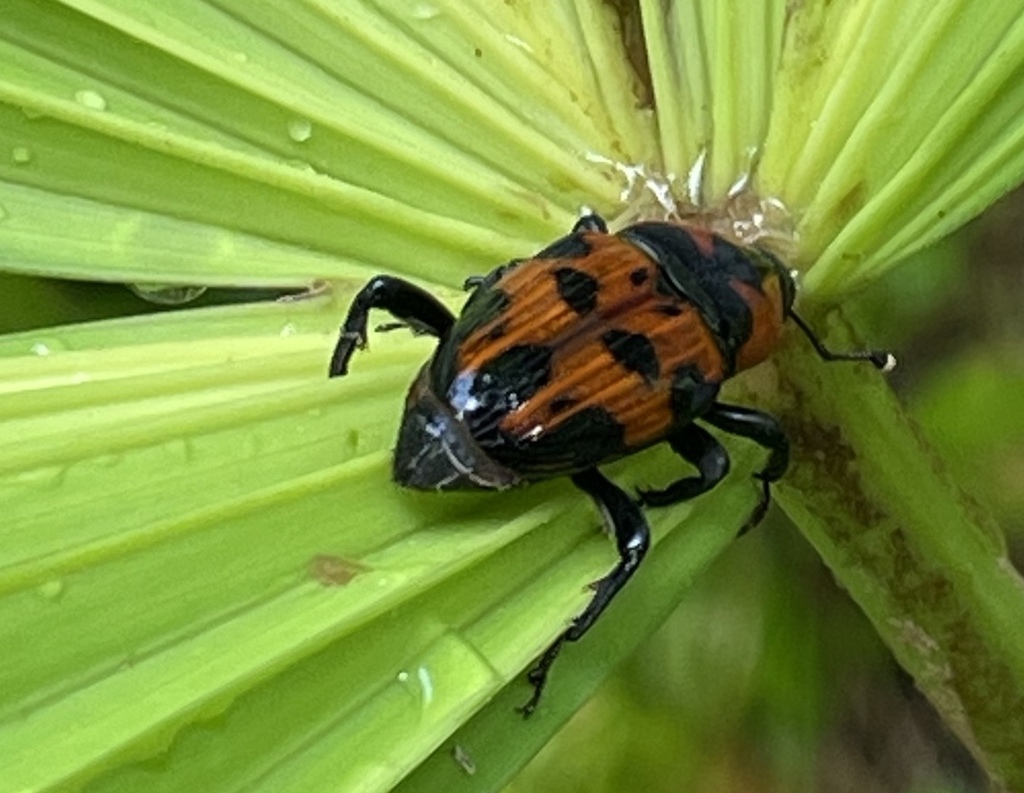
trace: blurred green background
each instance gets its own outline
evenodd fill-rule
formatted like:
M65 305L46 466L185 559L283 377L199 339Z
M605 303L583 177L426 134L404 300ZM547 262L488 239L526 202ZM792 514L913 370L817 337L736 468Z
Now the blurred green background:
M760 528L737 541L699 580L669 622L606 685L508 789L508 793L636 791L658 792L807 791L836 792L977 791L986 789L984 777L880 643L869 624L783 515L775 510ZM994 512L1006 528L1018 567L1024 562L1024 322L1024 190L1010 195L954 237L894 271L843 307L872 345L896 350L901 364L890 380L970 495ZM154 304L123 287L0 275L0 332L171 308ZM209 290L189 306L265 298L268 293Z
M505 793L608 793L624 791L708 793L789 793L793 791L877 793L987 791L986 778L956 738L950 734L807 543L777 509L758 529L741 538L700 577L684 602L658 634L636 653L514 782ZM1008 196L958 234L892 271L843 307L870 345L895 350L900 363L890 380L967 492L995 514L1006 530L1015 565L1024 564L1024 190Z

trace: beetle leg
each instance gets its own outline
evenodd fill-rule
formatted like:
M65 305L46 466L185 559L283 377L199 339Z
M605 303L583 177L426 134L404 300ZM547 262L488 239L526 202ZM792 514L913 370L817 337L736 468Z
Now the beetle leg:
M708 432L695 424L688 424L668 438L671 448L684 459L698 468L698 475L679 479L664 489L640 490L638 494L643 504L656 507L666 506L693 498L708 491L717 485L729 472L730 462L726 449Z
M462 286L463 290L468 292L490 287L496 283L507 273L527 259L513 259L497 268L486 275L480 275L470 276L465 279Z
M579 218L573 227L571 233L575 233L583 231L594 231L602 233L608 233L608 228L606 222L601 216L592 212Z
M790 310L789 316L808 339L821 359L826 362L837 361L854 361L865 360L870 362L878 369L884 372L892 371L897 364L895 356L888 351L876 350L860 350L841 352L832 351L825 346L803 319Z
M614 534L619 554L619 561L609 574L594 584L595 593L586 607L545 652L527 677L535 690L528 702L518 710L526 717L531 715L539 702L551 667L565 642L577 642L591 627L634 573L648 550L650 539L649 527L638 503L594 468L572 475L574 484L593 498L602 513L609 528Z
M789 442L779 421L769 414L745 407L716 403L700 418L721 430L752 440L770 452L768 463L762 470L753 475L763 483L761 500L740 532L741 534L754 527L765 517L770 501L770 484L780 479L788 468L789 456Z
M456 320L451 312L428 292L404 280L384 275L378 275L371 279L356 296L350 308L329 365L329 377L346 375L348 362L356 347L364 348L366 343L369 310L377 308L387 310L399 320L420 332L440 337L446 333Z
M408 323L400 321L394 321L378 324L374 329L376 333L384 333L402 329L408 329L413 330L414 334L416 331Z

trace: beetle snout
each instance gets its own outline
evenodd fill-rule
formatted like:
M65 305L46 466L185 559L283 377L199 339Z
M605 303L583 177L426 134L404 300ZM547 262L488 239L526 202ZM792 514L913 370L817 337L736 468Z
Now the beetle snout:
M411 388L403 416L393 460L393 476L396 482L407 487L426 490L503 489L519 484L521 478L489 457L472 436L467 426L456 418L452 409L429 390L427 366Z

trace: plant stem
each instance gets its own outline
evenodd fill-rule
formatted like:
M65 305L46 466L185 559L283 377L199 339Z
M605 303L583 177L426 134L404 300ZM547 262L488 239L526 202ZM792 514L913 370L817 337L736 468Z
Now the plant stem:
M794 448L793 468L778 488L778 501L811 542L948 724L972 751L999 789L1024 790L1024 583L1008 559L1000 530L975 502L962 493L882 379L868 367L838 363L824 366L798 339L791 346L790 365L782 376L781 411ZM850 333L832 334L848 342Z

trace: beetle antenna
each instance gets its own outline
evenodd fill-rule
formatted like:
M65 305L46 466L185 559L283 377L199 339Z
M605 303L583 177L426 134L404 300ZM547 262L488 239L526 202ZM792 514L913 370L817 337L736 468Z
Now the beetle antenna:
M878 369L884 372L892 371L895 367L897 362L896 357L887 351L869 350L861 350L845 352L834 352L828 349L817 337L808 325L797 315L791 310L789 315L811 343L820 357L825 361L852 361L865 360L869 361Z

